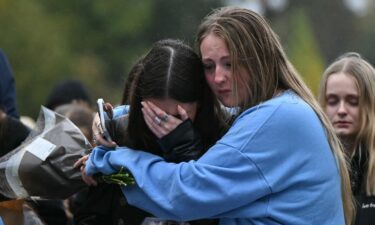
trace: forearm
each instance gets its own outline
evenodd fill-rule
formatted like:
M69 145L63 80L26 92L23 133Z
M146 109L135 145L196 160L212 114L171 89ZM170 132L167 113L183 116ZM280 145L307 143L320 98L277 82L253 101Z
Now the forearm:
M162 158L141 151L131 150L127 148L119 148L115 151L103 152L105 151L95 148L89 161L95 161L92 165L98 168L93 169L88 166L87 171L91 175L96 172L100 172L106 174L116 172L122 167L126 168L133 174L137 185L122 188L129 203L150 212L158 217L182 221L233 215L232 210L259 198L269 191L264 181L259 175L257 169L253 164L249 163L248 159L241 154L231 154L223 149L213 149L214 154L206 154L200 160L177 164L165 162ZM222 160L231 156L232 162ZM249 196L244 199L243 196ZM251 185L248 183L252 181Z
M108 159L111 157L111 150L104 149L100 147L95 147L90 155L89 159L86 164L85 170L87 175L91 176L98 173L107 174L111 174L115 173L119 171L119 168L116 168L112 166L111 160Z

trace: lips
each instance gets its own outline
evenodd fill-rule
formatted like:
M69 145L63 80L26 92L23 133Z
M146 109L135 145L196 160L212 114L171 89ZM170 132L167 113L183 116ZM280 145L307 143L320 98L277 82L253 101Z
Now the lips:
M231 93L231 90L229 89L223 89L216 91L219 93L217 94L223 95L227 95Z
M336 127L343 128L350 126L352 123L348 121L336 121L334 124Z

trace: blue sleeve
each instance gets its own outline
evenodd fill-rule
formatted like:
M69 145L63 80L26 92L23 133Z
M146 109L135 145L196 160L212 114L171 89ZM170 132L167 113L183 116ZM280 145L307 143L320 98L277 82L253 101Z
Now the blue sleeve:
M129 105L120 105L113 108L113 119L120 117L129 113L130 108ZM107 121L109 118L107 113L104 113L104 116Z
M137 185L123 188L124 193L129 203L145 210L159 217L180 221L192 220L200 218L225 217L242 217L251 212L251 207L247 207L246 211L236 210L270 193L268 186L254 163L239 151L223 144L217 144L197 161L175 164L166 162L161 158L145 152L120 147L113 151L109 151L99 148L94 148L86 167L86 172L90 175L100 172L106 174L117 172L122 167L126 167L131 171L136 180ZM265 202L261 202L262 206L254 204L254 208L264 209Z
M117 107L113 108L113 119L120 117L129 113L129 109L130 109L129 105L122 105L118 106L115 106ZM105 119L109 119L107 113L103 114L105 115Z
M6 56L2 50L0 48L0 97L1 95L0 102L0 106L4 107L6 114L13 117L18 119L20 117L19 116L16 105L16 96L15 83L11 67Z
M129 105L121 105L119 106L118 106L113 109L113 113L114 117L115 118L125 115L129 113L129 109L130 109Z

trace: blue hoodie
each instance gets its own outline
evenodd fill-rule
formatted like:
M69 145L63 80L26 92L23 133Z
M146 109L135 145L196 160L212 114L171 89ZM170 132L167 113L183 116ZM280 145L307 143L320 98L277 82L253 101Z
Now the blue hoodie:
M122 167L129 168L136 180L137 185L122 187L123 192L129 203L147 211L160 218L182 221L193 220L200 218L220 218L220 224L239 225L251 224L262 225L284 224L293 225L345 225L341 195L340 176L336 161L330 147L323 127L318 117L309 105L291 91L285 91L283 94L251 108L239 115L229 131L198 160L177 164L165 162L162 158L148 153L119 146L115 151L108 151L102 147L96 147L89 158L86 168L87 174L92 175L99 172L109 174L116 172Z

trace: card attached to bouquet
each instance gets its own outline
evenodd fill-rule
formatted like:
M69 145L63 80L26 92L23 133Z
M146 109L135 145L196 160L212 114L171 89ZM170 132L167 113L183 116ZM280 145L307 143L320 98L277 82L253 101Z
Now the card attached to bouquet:
M26 150L42 160L43 162L49 156L56 147L54 144L46 140L41 137L38 137L25 148Z

